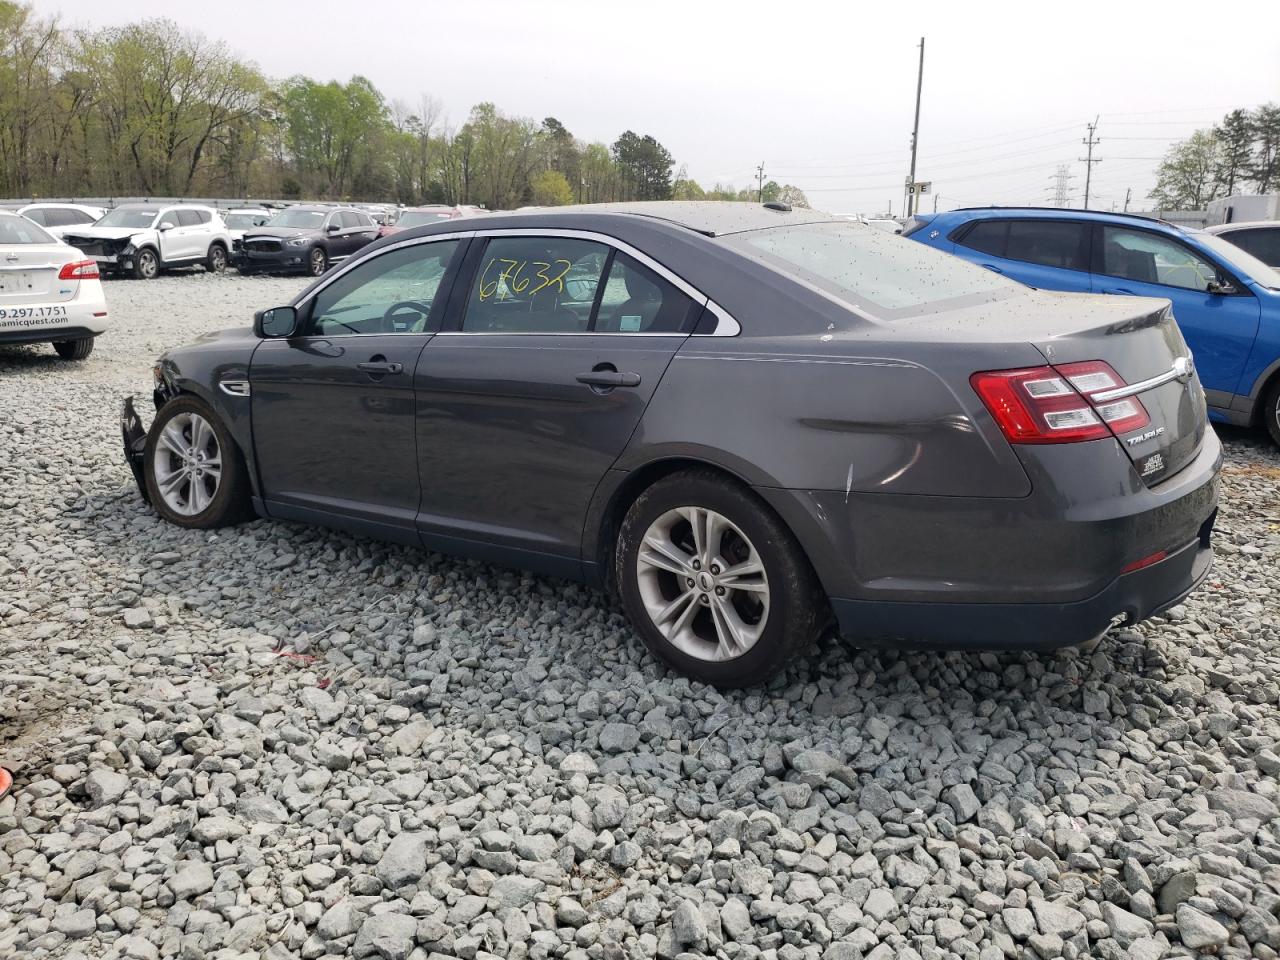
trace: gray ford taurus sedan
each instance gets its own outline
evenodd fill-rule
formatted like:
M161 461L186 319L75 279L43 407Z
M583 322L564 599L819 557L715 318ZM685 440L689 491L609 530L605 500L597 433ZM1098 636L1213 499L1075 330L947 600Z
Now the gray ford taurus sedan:
M254 516L309 522L600 584L616 591L649 650L679 670L724 687L756 683L776 672L832 620L850 638L905 645L1043 649L1084 641L1167 608L1192 590L1208 572L1221 455L1191 358L1166 301L1037 292L948 255L863 225L781 205L674 203L565 208L420 227L377 242L308 287L293 303L259 312L253 328L221 332L165 354L156 366L155 420L146 434L129 400L123 416L126 451L144 495L169 522L202 529Z

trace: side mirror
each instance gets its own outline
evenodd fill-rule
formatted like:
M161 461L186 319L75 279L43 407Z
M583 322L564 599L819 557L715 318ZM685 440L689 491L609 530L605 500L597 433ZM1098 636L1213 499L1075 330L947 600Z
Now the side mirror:
M165 220L161 222L158 227L159 231L164 232L173 229L175 225L170 221Z
M1209 294L1228 295L1232 295L1239 292L1237 287L1229 281L1216 279L1208 282L1206 290Z
M267 339L286 338L295 335L298 322L298 317L296 308L292 306L281 306L258 311L254 317L254 332L260 338Z
M330 223L326 228L326 232L331 233L337 232L340 228L339 224L334 223Z

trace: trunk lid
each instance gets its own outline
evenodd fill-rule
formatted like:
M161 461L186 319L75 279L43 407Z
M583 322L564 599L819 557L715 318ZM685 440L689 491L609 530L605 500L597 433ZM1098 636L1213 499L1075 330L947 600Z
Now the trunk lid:
M1069 297L1080 309L1076 322L1051 335L1033 339L1034 344L1052 365L1100 359L1108 364L1127 385L1116 390L1101 390L1089 395L1095 407L1112 401L1117 392L1129 394L1129 398L1141 403L1151 422L1118 435L1119 441L1145 485L1152 486L1172 476L1195 459L1201 447L1207 427L1207 403L1191 355L1167 301L1141 298L1099 298Z
M80 258L78 252L62 244L13 244L0 247L0 306L20 306L26 304L60 302L74 299L79 281L60 281L57 276L64 264Z

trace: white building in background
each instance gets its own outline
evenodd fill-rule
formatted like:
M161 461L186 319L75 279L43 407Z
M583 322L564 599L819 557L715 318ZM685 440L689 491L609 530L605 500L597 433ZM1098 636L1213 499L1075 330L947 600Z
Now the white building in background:
M1221 224L1248 221L1280 220L1280 193L1266 195L1237 195L1210 201L1207 205L1207 225L1212 226Z

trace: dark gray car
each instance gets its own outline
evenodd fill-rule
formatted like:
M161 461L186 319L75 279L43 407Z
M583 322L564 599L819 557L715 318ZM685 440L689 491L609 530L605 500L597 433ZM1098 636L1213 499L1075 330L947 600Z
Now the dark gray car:
M775 672L833 620L846 635L889 644L1041 649L1080 642L1173 605L1207 575L1221 455L1189 353L1165 301L1038 292L898 236L817 213L742 204L679 204L573 208L427 226L383 239L308 288L292 304L259 312L253 328L214 334L160 358L149 434L126 401L125 447L144 493L168 521L202 529L255 515L315 523L592 582L616 590L648 648L678 669L722 686L756 683Z

